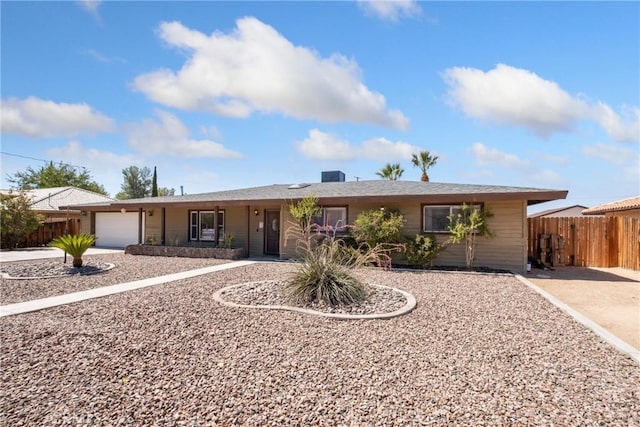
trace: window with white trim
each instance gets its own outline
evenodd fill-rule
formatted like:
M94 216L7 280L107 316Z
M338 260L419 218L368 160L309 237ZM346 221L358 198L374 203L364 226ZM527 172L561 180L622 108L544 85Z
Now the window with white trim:
M321 215L313 218L314 227L314 231L327 232L346 232L347 218L347 207L323 207L322 210Z
M217 231L216 233L214 220L215 216L215 211L190 211L190 241L214 241L221 242L224 237L224 211L218 210L217 227Z
M448 233L450 221L449 218L451 215L455 215L459 213L463 205L425 205L423 208L423 231L433 233ZM480 205L471 205L475 209L481 209Z

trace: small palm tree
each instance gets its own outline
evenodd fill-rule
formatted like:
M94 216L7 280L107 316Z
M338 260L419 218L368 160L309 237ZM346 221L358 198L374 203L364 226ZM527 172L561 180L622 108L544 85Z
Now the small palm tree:
M82 256L90 246L92 246L95 242L95 235L80 234L78 235L64 235L57 238L52 241L49 246L58 248L63 250L73 257L73 267L78 268L82 267L83 263Z
M392 164L388 163L375 174L379 176L383 179L391 180L395 181L401 177L404 171L404 170L399 163Z
M412 156L412 162L414 166L420 168L422 172L421 181L424 182L429 182L429 177L427 173L428 169L436 164L438 156L432 156L429 151L421 151L418 155L414 154Z

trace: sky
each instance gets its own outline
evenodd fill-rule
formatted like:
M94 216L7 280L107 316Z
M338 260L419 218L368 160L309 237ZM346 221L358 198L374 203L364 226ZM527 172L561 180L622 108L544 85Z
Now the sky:
M411 164L411 155L425 149L439 158L429 171L430 181L531 187L568 190L568 199L536 205L529 212L577 204L590 207L640 194L640 2L420 2L401 0L389 2L349 1L318 2L14 1L1 1L1 188L12 187L7 178L29 167L37 170L50 160L82 167L114 197L123 182L122 169L133 165L158 169L158 185L189 194L273 184L320 182L321 171L342 170L348 181L380 179L375 173L388 163L401 163L404 180L420 180L421 172Z

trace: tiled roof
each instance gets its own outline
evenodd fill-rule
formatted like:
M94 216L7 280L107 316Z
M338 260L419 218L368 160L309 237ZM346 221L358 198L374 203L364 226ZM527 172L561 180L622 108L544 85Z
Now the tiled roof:
M70 186L68 187L57 187L27 190L23 192L32 200L31 209L38 211L58 211L61 206L67 206L80 204L97 203L109 203L115 200L109 197L90 191ZM20 193L19 189L10 192L16 194Z
M587 209L582 212L585 215L593 215L602 214L610 212L624 211L629 210L640 209L640 196L635 196L629 198L605 204L600 205Z
M553 190L523 187L514 187L468 184L435 183L431 182L378 180L374 181L331 182L294 185L296 189L290 184L281 184L207 193L139 199L120 200L103 206L117 207L182 205L199 203L234 204L264 202L283 202L300 199L313 194L321 201L343 199L376 201L408 199L415 197L429 197L435 200L455 199L459 201L474 201L508 199L528 200L532 203L566 198L567 191L561 190ZM89 208L99 205L87 205L82 206Z

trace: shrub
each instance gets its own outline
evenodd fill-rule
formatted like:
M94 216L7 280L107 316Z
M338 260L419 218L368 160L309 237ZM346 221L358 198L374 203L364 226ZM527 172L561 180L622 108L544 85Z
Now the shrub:
M430 266L431 262L444 250L446 249L446 244L439 244L433 235L416 234L414 239L407 238L406 249L406 258L409 265L418 268L424 268Z
M355 239L360 243L365 242L370 247L374 247L379 244L396 244L401 242L401 232L405 221L403 216L398 210L392 209L374 209L372 210L363 212L359 214L354 223L352 234Z
M476 206L463 204L459 212L449 216L450 223L448 228L451 233L450 242L456 244L464 243L465 247L466 265L467 269L471 269L475 258L476 244L477 237L492 237L493 235L487 224L487 219L492 216L492 213L486 209L481 209Z
M16 195L10 193L6 195L0 195L0 203L1 207L0 214L0 224L1 246L4 248L14 249L17 245L23 242L29 235L40 227L41 216L31 209L31 200L25 193L21 192Z
M64 235L57 238L52 241L49 246L58 248L63 250L73 257L73 267L77 268L82 267L83 263L82 256L90 246L92 246L95 242L95 235L80 234L78 235Z
M295 238L297 242L297 248L302 262L291 277L283 292L286 298L294 305L306 305L314 303L323 303L332 306L348 305L364 301L368 297L365 285L352 275L351 269L371 264L380 265L390 265L389 245L378 244L372 247L365 243L357 244L353 241L347 243L343 238L339 238L334 234L320 234L311 232L312 224L310 220L305 221L291 222L286 232L287 238ZM313 212L313 205L308 203L306 212ZM300 205L289 209L293 216L294 209L300 209Z

